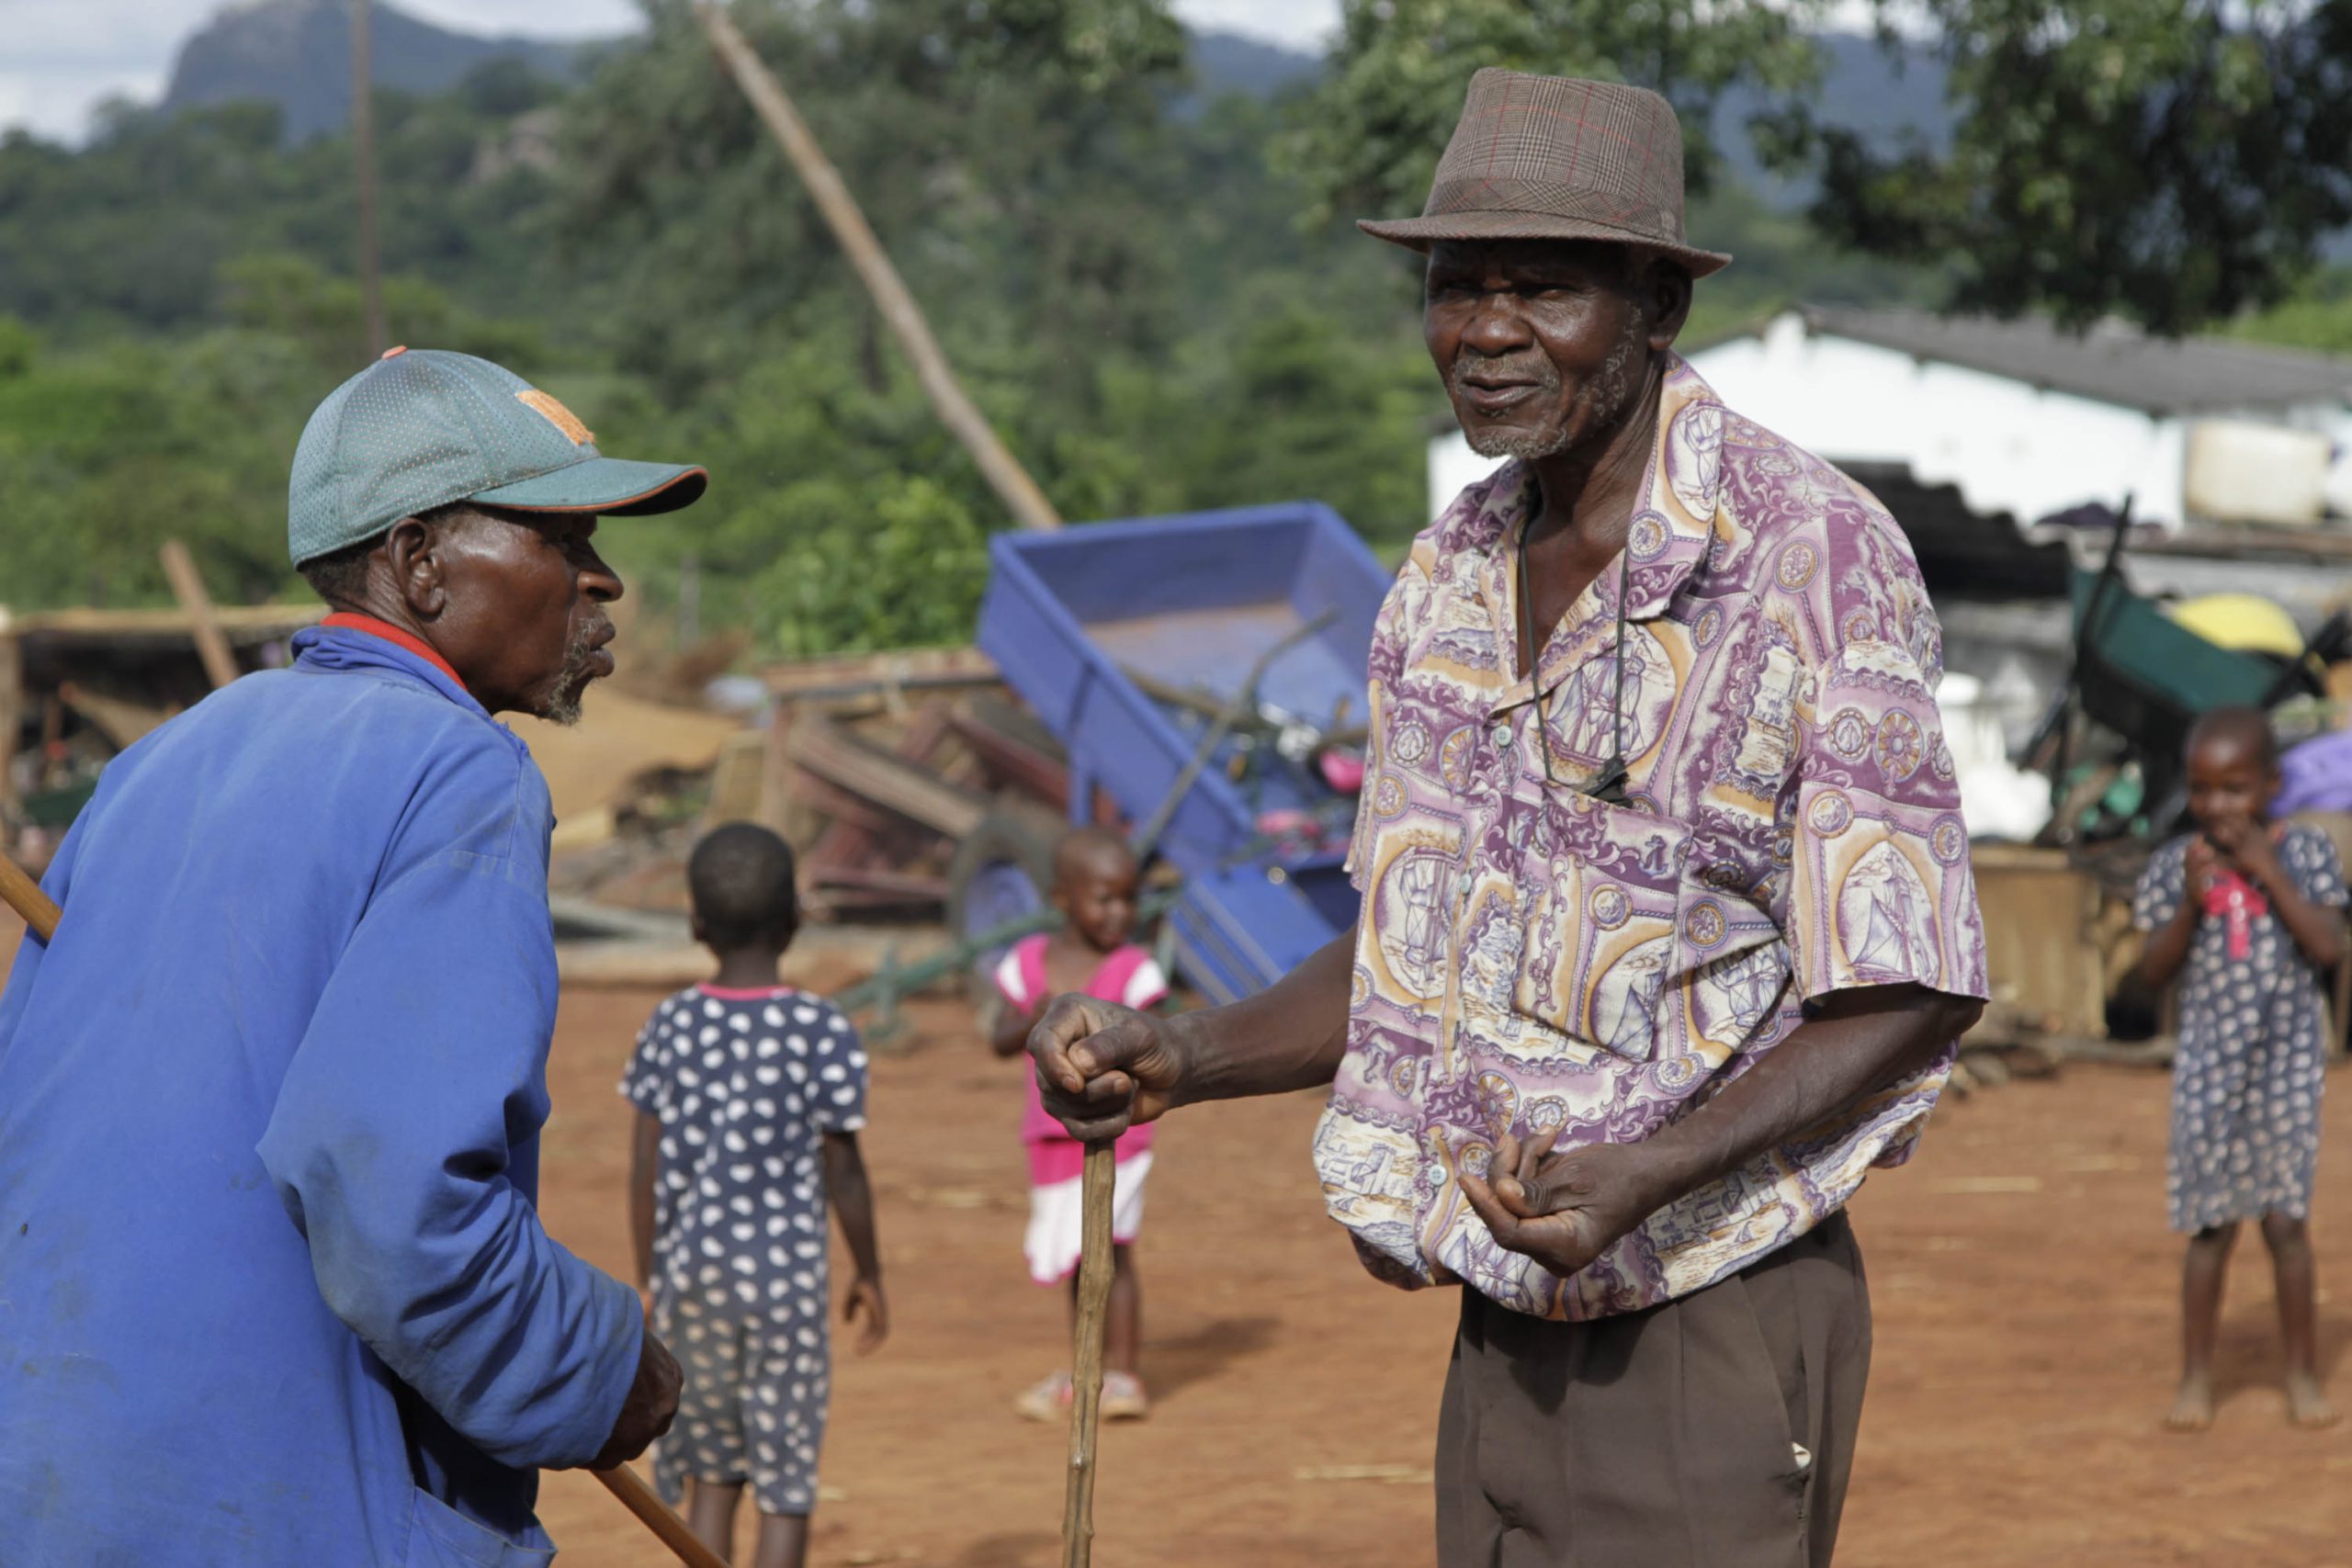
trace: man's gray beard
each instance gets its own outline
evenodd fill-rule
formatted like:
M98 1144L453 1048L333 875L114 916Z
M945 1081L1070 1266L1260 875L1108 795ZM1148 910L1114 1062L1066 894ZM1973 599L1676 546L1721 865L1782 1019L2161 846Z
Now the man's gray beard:
M567 728L577 725L582 716L584 694L589 684L596 678L591 661L596 649L596 640L609 624L600 617L584 625L572 640L562 667L548 698L536 713L537 717Z
M1538 461L1557 456L1569 448L1579 430L1591 435L1612 429L1624 414L1635 393L1630 371L1634 353L1646 333L1647 320L1637 311L1629 321L1627 331L1598 372L1579 388L1561 423L1555 428L1531 432L1491 429L1474 434L1465 428L1464 437L1474 453L1486 457ZM1556 391L1560 382L1557 369L1546 359L1538 366L1528 367L1540 379L1539 396ZM1463 378L1470 369L1492 365L1458 355L1450 380L1457 395L1463 390Z
M1464 432L1465 439L1474 453L1484 457L1537 461L1556 456L1569 445L1571 427L1565 423L1549 433L1491 429L1476 434Z
M1566 446L1572 420L1553 430L1532 432L1491 427L1474 433L1464 424L1464 436L1475 454L1490 458L1514 458L1532 461L1553 457ZM1557 392L1561 382L1556 367L1538 355L1523 364L1519 359L1495 360L1460 353L1449 375L1450 389L1458 400L1467 397L1466 376L1473 370L1501 370L1526 375L1537 383L1537 399L1545 399Z

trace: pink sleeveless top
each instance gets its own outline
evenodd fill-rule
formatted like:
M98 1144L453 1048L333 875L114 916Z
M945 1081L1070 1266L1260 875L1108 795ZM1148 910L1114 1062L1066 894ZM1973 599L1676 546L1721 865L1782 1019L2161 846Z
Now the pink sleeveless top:
M1026 1103L1021 1135L1030 1151L1033 1182L1046 1186L1077 1178L1082 1173L1083 1145L1072 1138L1045 1109L1034 1072L1023 1074ZM1130 943L1105 956L1083 988L1084 994L1141 1010L1162 1001L1170 991L1166 975L1145 949ZM994 982L1007 1000L1027 1012L1050 995L1045 960L1049 937L1042 933L1027 937L1009 950L994 973ZM1155 1127L1148 1124L1129 1129L1116 1143L1116 1157L1122 1164L1148 1150Z

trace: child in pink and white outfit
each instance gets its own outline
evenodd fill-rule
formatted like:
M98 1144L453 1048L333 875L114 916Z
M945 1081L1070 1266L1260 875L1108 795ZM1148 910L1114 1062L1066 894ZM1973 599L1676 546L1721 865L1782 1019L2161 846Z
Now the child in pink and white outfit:
M1006 1004L991 1039L997 1055L1023 1057L1029 1032L1052 998L1080 992L1141 1010L1155 1006L1168 996L1168 978L1147 951L1127 942L1135 921L1139 866L1125 840L1106 829L1086 829L1068 833L1057 847L1053 902L1066 919L1061 930L1027 938L1007 952L993 978ZM1149 1409L1139 1376L1140 1288L1132 1251L1139 1231L1154 1126L1133 1127L1117 1141L1114 1216L1114 1274L1109 1301L1102 1413L1107 1418L1141 1418ZM1073 1296L1080 1249L1082 1146L1045 1111L1033 1072L1023 1072L1027 1105L1022 1133L1028 1153L1033 1190L1025 1251L1033 1280L1050 1286L1069 1279ZM1014 1408L1025 1417L1047 1422L1066 1418L1073 1395L1069 1372L1057 1371L1019 1396Z

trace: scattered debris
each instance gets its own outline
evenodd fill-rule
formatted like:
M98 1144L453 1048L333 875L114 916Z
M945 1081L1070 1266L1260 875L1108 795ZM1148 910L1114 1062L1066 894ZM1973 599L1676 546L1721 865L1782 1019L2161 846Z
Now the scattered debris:
M1294 1471L1294 1480L1306 1483L1345 1482L1374 1482L1387 1484L1426 1485L1434 1482L1433 1471L1426 1467L1406 1464L1344 1464L1298 1467Z
M2037 1193L2042 1190L2041 1179L2034 1175L1950 1178L1939 1179L1931 1184L1933 1191L1948 1195L1992 1195Z

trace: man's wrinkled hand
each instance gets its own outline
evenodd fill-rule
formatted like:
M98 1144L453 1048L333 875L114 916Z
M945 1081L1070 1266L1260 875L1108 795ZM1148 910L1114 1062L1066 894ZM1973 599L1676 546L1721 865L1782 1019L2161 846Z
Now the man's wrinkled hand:
M609 1470L638 1457L670 1428L676 1413L682 1381L680 1365L648 1324L643 1332L639 1363L633 1382L605 1447L590 1463L591 1469Z
M1555 1129L1523 1142L1507 1132L1498 1142L1486 1179L1464 1170L1458 1176L1464 1196L1502 1247L1527 1257L1562 1278L1577 1273L1663 1205L1668 1195L1660 1191L1649 1161L1638 1145L1593 1145L1553 1155Z
M1074 1138L1089 1141L1115 1137L1130 1126L1153 1121L1179 1101L1186 1076L1182 1054L1164 1020L1083 995L1057 997L1031 1032L1028 1044L1045 1107Z

